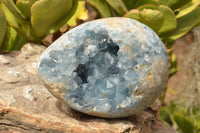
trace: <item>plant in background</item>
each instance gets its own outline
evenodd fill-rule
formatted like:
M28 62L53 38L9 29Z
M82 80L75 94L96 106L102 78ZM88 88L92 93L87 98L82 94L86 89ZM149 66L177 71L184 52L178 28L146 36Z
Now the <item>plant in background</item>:
M175 101L172 101L167 105L163 107L161 107L160 111L160 115L161 119L166 125L171 126L175 129L180 131L182 133L199 133L200 131L200 109L199 105L196 105L192 107L188 108L185 107L185 103L187 102L187 100L188 99L179 99Z
M1 46L4 41L4 39L6 35L6 19L3 11L0 9L0 31L1 29L0 36L0 48Z
M0 8L0 51L3 50L13 50L21 48L22 44L26 43L24 41L15 30L16 29L12 29L14 28L8 26L6 22L6 18L4 13Z
M78 1L78 5L77 9L74 14L69 20L67 23L68 26L76 26L78 24L79 20L87 20L88 18L88 9L87 11L86 7L85 3L86 5L85 1L80 1L82 0Z
M185 70L190 71L191 73L191 78L181 84L186 87L184 87L179 91L185 92L181 94L181 98L177 99L162 107L161 108L160 113L161 119L168 124L172 125L175 129L177 129L183 133L200 133L200 60L199 62L200 55L200 27L198 27L193 30L192 30L194 38L195 36L194 43L192 44L192 48L190 53L185 61Z
M1 26L0 37L1 38L0 42L1 50L13 50L21 48L21 47L24 43L25 42L39 42L45 37L49 34L51 34L55 32L67 22L73 15L77 8L78 4L78 0L23 0L1 0L0 3L0 8L3 10L0 10L0 22Z

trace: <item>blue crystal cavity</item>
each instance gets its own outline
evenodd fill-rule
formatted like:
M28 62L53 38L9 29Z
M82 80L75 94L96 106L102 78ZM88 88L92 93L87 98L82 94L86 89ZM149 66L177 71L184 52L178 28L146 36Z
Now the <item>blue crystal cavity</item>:
M64 34L44 51L39 60L37 66L38 74L47 86L48 90L57 98L70 107L78 111L91 115L109 118L116 118L129 116L137 113L151 105L160 94L166 84L168 76L168 60L165 48L158 36L147 26L137 21L126 18L106 18L82 24Z

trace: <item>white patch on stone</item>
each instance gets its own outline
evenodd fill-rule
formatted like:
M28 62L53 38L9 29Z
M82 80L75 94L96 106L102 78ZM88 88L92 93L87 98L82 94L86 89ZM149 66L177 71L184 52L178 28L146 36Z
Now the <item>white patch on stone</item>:
M6 58L6 57L2 55L0 55L0 63L3 64L9 64L11 62L7 59Z
M131 99L129 98L125 98L127 99L123 100L121 104L118 105L122 108L125 108L130 105L131 105Z
M25 86L23 89L23 93L22 93L24 98L28 99L28 100L32 101L34 98L32 94L33 88L32 88L29 86Z
M34 74L37 74L36 70L37 64L38 63L29 63L31 64L27 64L25 67L27 72Z
M108 80L107 83L107 88L112 88L113 86Z
M0 103L6 105L4 106L9 106L16 101L14 97L13 96L13 95L6 93L1 93L0 91Z
M94 45L89 45L85 48L84 53L85 54L89 56L90 54L90 58L91 57L95 56L98 51L97 52L97 47Z

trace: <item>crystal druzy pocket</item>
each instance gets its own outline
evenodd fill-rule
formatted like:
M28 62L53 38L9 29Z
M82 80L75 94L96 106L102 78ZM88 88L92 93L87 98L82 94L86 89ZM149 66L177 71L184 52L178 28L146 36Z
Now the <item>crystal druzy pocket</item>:
M109 118L116 118L129 116L137 113L143 110L152 104L160 94L166 84L168 77L168 57L164 45L156 34L147 26L137 21L126 18L107 18L85 23L67 32L46 49L39 59L37 69L39 75L51 93L60 100L71 108L84 113L91 115Z

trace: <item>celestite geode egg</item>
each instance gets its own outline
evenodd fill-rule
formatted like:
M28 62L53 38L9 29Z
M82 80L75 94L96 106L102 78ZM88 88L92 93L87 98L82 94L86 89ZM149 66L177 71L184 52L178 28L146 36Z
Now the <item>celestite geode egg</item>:
M158 97L166 84L168 77L168 57L164 45L156 34L147 26L137 21L126 18L107 18L85 23L69 31L63 35L44 51L38 62L37 70L39 75L46 85L51 93L60 100L71 108L90 115L109 118L116 118L129 116L137 113L151 105Z

